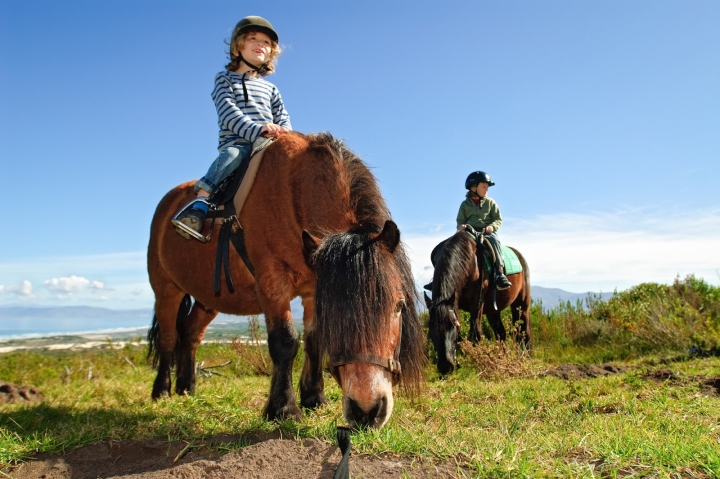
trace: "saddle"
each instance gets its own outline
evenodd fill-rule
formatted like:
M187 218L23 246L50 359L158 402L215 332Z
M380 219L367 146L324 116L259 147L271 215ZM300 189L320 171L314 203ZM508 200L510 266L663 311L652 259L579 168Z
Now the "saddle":
M495 254L494 250L482 233L479 233L468 225L467 229L463 230L476 242L477 248L477 254L478 266L483 268L488 273L492 273L495 262ZM502 245L501 249L503 256L503 260L505 267L505 274L515 274L523 271L522 266L515 252L510 248ZM443 246L447 240L444 240L435 247L431 253L431 262L434 267Z
M216 220L222 220L218 240L214 285L215 294L219 296L221 289L221 275L224 268L226 284L230 293L234 293L234 287L229 268L229 243L231 242L250 272L254 276L254 269L248 255L245 244L244 233L239 217L245 202L254 182L265 148L277 139L260 137L254 142L251 154L243 160L236 170L218 185L218 189L208 200L217 206L209 211L206 219L211 221L210 231L206 237L206 242L210 239Z
M476 240L477 248L478 267L482 265L487 273L492 273L495 262L495 252L488 240L486 240L482 234L474 230L471 226L467 225L466 232ZM516 253L510 248L501 244L501 250L503 258L504 269L505 275L516 274L523 271L522 265L519 260Z

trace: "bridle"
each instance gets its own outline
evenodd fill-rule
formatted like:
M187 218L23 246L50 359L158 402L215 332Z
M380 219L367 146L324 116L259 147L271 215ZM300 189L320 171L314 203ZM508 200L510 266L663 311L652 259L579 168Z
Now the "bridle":
M343 355L333 356L330 359L330 364L329 371L340 385L340 379L337 367L349 364L361 363L377 365L384 369L392 375L392 380L393 386L399 382L402 371L399 359L402 340L402 318L400 318L399 325L399 338L392 359L371 354L359 354L349 357Z

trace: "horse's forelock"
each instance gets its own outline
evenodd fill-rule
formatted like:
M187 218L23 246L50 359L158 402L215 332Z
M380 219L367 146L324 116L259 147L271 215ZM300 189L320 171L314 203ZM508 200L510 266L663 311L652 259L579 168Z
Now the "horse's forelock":
M398 283L397 278L398 274L392 263L388 261L390 254L374 241L370 233L359 228L349 232L330 235L324 238L315 254L317 282L316 297L317 330L323 346L333 354L352 355L361 350L367 351L374 345L380 343L385 332L377 322L387 315L386 309L393 306L394 289L393 285Z

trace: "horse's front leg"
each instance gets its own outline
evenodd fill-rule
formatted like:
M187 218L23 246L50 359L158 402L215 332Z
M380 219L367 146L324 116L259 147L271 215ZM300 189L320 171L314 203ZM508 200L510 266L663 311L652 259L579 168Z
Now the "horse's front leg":
M195 363L196 351L201 342L208 324L217 316L218 311L207 308L202 304L196 301L190 314L184 321L178 323L178 328L180 339L177 359L176 388L176 393L180 395L192 394L195 392L196 378Z
M318 343L315 328L314 298L310 297L308 298L303 298L303 305L304 311L303 315L304 329L305 357L300 383L301 406L305 408L315 409L329 402L324 394L324 381L322 367L322 359L320 353L321 348Z
M292 373L293 362L299 348L299 339L298 334L294 326L288 302L286 310L280 314L274 314L266 312L266 323L268 330L268 348L274 366L272 375L269 399L263 414L270 420L287 418L302 419L303 415L297 404L293 388Z
M474 307L469 311L470 315L470 320L469 341L474 344L477 344L480 340L482 328L483 304L482 300L480 299L479 296L472 299Z
M494 311L492 312L486 312L486 316L495 336L494 340L505 341L507 334L505 328L501 319L501 315L499 311Z

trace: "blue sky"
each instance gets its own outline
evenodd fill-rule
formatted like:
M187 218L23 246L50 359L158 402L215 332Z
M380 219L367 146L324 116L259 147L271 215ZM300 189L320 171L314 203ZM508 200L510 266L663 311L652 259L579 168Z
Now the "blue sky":
M210 96L214 75L224 67L227 38L238 19L251 14L265 16L278 30L284 51L271 80L280 88L295 130L307 133L328 131L341 138L372 167L412 256L418 284L430 279L429 253L433 245L453 232L466 174L479 169L489 172L497 185L489 189L505 217L499 238L526 254L534 284L573 292L621 290L645 281L670 282L678 275L693 274L720 285L720 187L720 1L365 1L251 2L87 1L59 2L27 0L0 2L0 173L5 189L0 240L0 305L93 305L114 308L151 307L153 299L144 266L151 216L160 198L176 184L201 176L217 153L216 115Z

